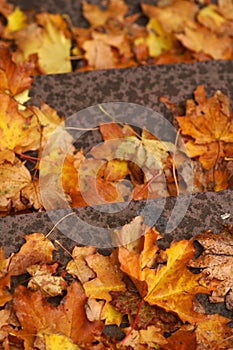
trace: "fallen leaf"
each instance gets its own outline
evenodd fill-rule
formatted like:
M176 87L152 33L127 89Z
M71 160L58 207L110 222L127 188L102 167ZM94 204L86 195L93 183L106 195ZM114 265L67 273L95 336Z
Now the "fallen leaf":
M123 314L115 309L110 303L106 302L102 310L101 315L101 319L104 320L106 326L107 325L115 324L119 327L122 321Z
M218 35L206 28L194 22L190 22L183 28L184 33L176 34L176 36L186 48L195 52L203 52L208 55L212 58L217 60L218 59L232 59L233 55L231 47L232 45L232 39L227 35ZM207 42L206 37L209 37Z
M12 60L12 56L9 49L6 47L0 46L0 92L8 94L15 97L17 95L21 93L25 90L30 88L33 80L31 76L33 72L35 65L33 61L28 60L17 64Z
M191 260L189 265L192 267L201 268L205 277L207 281L211 281L215 279L221 281L218 285L216 289L212 292L209 298L210 302L218 303L226 301L226 307L229 309L233 309L233 294L232 296L233 288L233 243L230 228L228 232L226 227L219 234L205 233L198 235L195 238L202 246L204 249L203 253L195 260Z
M56 263L52 265L41 264L43 265L33 265L27 268L27 272L32 276L28 284L28 288L35 291L40 290L45 296L50 297L61 295L63 294L63 291L67 289L67 285L64 279L60 276L54 276L55 273L58 266L58 264Z
M30 23L19 31L15 32L13 36L17 46L18 51L15 55L18 61L27 59L32 54L37 53L39 61L38 61L41 72L46 74L71 72L70 54L71 44L71 40L65 29L64 21L59 14L55 14L41 13L39 17L40 24L34 23Z
M46 350L81 350L81 348L77 345L70 341L70 339L65 336L61 335L54 334L44 335Z
M111 291L125 291L126 289L125 283L122 281L123 275L120 270L116 251L113 251L110 256L104 256L97 253L96 254L87 256L85 259L88 265L96 274L96 278L93 279L83 284L84 289L86 294L89 298L103 299L107 301L111 301L111 295L108 293Z
M228 152L227 144L232 143L233 137L233 122L229 107L229 100L221 91L217 91L212 97L206 99L204 88L201 84L194 92L195 100L187 100L186 105L186 115L182 117L180 116L176 116L183 135L191 136L192 139L187 139L186 146L188 156L192 158L195 157L199 157L199 160L204 168L208 170L214 167L214 166L221 157L226 157Z
M19 252L12 255L10 259L9 267L9 271L13 276L17 276L27 272L27 268L33 265L40 263L45 263L52 262L53 252L55 248L51 242L41 233L34 233L29 235L23 236L26 241L19 251Z
M160 7L142 3L141 5L144 13L146 15L150 18L154 18L157 19L165 31L170 32L178 32L182 30L185 26L188 20L194 20L196 14L198 10L197 5L192 2L185 0L175 0L170 3L166 6L167 5Z
M92 322L95 321L101 320L101 313L105 302L102 300L98 300L91 298L89 298L86 303L85 305L86 315L88 320Z
M13 150L20 153L24 152L31 149L30 148L34 141L32 137L32 131L34 131L34 127L31 123L31 118L25 118L23 114L19 110L19 104L10 97L9 95L0 93L1 104L0 109L0 150ZM38 135L39 138L39 132Z
M84 16L92 26L96 27L101 26L103 26L108 20L113 19L123 23L124 19L124 17L129 9L123 0L110 0L108 7L106 10L101 10L98 6L91 4L90 5L87 1L83 1L83 14Z
M5 305L8 301L12 300L12 294L9 293L8 289L10 286L10 274L8 274L1 278L0 279L0 305L1 307Z
M89 267L85 259L86 257L91 256L96 253L96 248L94 247L88 246L86 247L75 247L72 252L72 257L74 258L70 261L69 261L66 267L67 272L74 276L75 276L79 279L82 284L95 277L95 274L93 270Z
M77 282L73 282L67 290L67 294L62 301L57 307L52 305L46 301L44 296L39 291L35 292L31 292L22 286L17 286L14 297L14 308L23 330L31 337L31 347L33 345L36 335L45 335L54 334L66 336L76 344L84 342L91 342L95 340L95 336L99 335L102 330L102 322L98 321L94 322L89 322L86 317L84 305L86 301L86 296Z

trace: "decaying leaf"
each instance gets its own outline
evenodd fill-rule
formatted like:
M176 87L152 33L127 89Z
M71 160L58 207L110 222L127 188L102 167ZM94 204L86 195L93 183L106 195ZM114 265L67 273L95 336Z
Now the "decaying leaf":
M206 277L205 276L206 280L211 280L216 279L222 281L213 292L209 298L210 302L222 302L226 301L226 307L233 310L233 247L232 228L230 228L224 227L221 233L217 234L210 233L206 233L198 235L195 238L202 246L204 248L204 252L196 259L190 261L190 266L199 268L203 269L203 273Z

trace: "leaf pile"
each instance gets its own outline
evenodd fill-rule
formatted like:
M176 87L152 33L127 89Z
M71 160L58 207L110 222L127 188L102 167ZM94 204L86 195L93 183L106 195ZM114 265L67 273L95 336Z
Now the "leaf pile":
M219 90L211 98L206 98L203 86L199 86L194 93L195 100L187 100L186 105L186 116L174 115L180 127L177 144L157 139L144 128L138 133L128 125L120 125L115 122L98 125L104 142L91 148L87 158L81 149L76 149L73 144L73 138L67 131L63 121L52 108L42 102L41 107L30 106L28 102L28 91L32 82L31 74L37 64L32 60L15 63L8 47L0 47L0 73L2 78L0 82L0 95L1 101L0 114L0 212L4 215L26 210L42 210L47 203L42 203L39 179L43 178L43 187L48 189L52 186L65 192L66 198L70 206L74 207L172 196L189 192L193 184L185 172L184 164L189 158L193 159L194 177L194 191L212 190L217 191L231 187L233 183L233 141L233 120L229 105L229 99ZM57 140L51 144L49 154L43 154L44 147L54 132ZM48 205L51 210L64 207L62 200L53 199ZM161 99L169 108L178 109L163 97ZM179 144L181 135L185 143L186 149ZM64 163L59 166L61 157L64 157Z
M0 7L1 20L0 25L0 45L7 46L13 50L14 61L18 63L28 59L33 59L36 63L33 74L63 73L75 70L84 70L117 68L141 65L200 61L212 59L233 59L232 47L233 39L233 5L231 0L219 0L216 5L210 1L171 0L167 1L161 0L155 5L141 4L141 13L128 15L128 7L124 0L110 0L105 8L101 8L84 0L82 2L82 14L89 24L89 28L81 28L73 25L68 17L57 14L24 12L18 7L14 8L4 0L1 0ZM148 18L147 25L138 25L137 20L142 14Z
M215 264L211 263L217 253L212 249L213 256L208 265L209 273L204 270L194 274L188 270L187 265L203 267L203 257L193 260L194 251L193 242L186 240L175 242L166 250L160 250L156 243L161 237L157 231L142 224L142 220L139 216L132 222L111 234L116 238L126 234L135 229L135 224L143 235L134 242L113 250L110 255L104 256L97 252L95 247L74 247L70 260L65 267L53 261L53 252L55 248L52 242L41 233L34 233L24 237L26 241L17 253L12 253L7 260L1 250L0 267L0 342L3 349L51 350L68 349L155 349L168 350L185 349L201 350L208 349L230 349L233 345L232 329L226 324L231 320L217 314L208 315L194 297L199 293L211 294L212 302L220 302L216 298L223 283L228 287L221 296L228 295L228 306L233 297L228 294L230 280L232 274L223 256L219 256L225 272L224 276L216 276ZM216 248L223 245L226 240L232 245L232 233L229 228L228 236L224 237L224 231L218 235L203 233L197 238L207 250L214 239ZM119 326L120 337L107 335L106 326ZM18 282L14 282L16 277Z
M194 160L199 160L193 162L194 170L194 184L197 191L217 191L225 189L233 185L233 170L232 166L233 156L233 114L230 110L230 101L220 90L216 91L213 96L207 98L205 93L204 86L200 85L196 89L194 93L194 99L190 99L186 101L186 116L178 116L176 110L178 108L162 96L161 100L166 104L168 108L173 109L175 119L178 123L179 129L186 146L187 155Z

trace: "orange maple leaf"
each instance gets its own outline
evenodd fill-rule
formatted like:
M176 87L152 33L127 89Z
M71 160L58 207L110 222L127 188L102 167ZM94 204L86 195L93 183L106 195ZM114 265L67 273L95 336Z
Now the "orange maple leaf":
M230 113L229 100L222 92L218 91L210 98L206 98L204 88L201 84L194 92L195 100L187 100L186 105L186 116L176 116L183 135L191 136L191 139L187 139L186 145L187 149L187 153L190 158L199 157L199 160L204 168L208 170L214 167L218 160L222 157L231 156L233 143L233 115Z

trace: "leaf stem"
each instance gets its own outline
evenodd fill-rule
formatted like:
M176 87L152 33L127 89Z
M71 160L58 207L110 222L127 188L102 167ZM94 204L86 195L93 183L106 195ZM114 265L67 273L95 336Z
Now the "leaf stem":
M144 303L144 299L142 299L139 304L138 307L136 315L133 323L130 330L126 336L121 340L120 345L124 345L125 342L131 334L132 332L135 328L137 324L139 316L140 310L142 306Z

